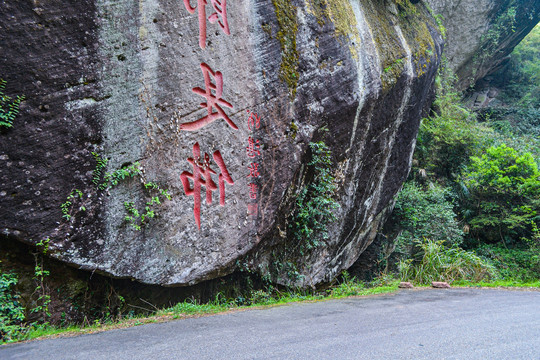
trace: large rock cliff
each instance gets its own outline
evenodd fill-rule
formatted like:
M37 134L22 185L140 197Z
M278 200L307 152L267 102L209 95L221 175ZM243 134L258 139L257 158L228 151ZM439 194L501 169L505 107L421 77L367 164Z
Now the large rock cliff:
M206 1L107 1L33 1L2 2L0 16L2 77L8 82L7 94L26 96L13 128L0 133L0 225L3 241L17 240L32 244L49 238L49 255L82 269L167 286L192 284L246 267L280 283L313 286L330 280L351 265L372 240L408 173L419 122L431 104L434 79L439 62L442 39L425 5L404 0ZM324 142L331 151L332 200L340 205L332 210L336 219L327 224L329 236L301 253L291 234L291 214L298 213L297 195L314 179L310 143Z
M445 55L447 59L449 68L458 76L458 87L463 90L473 85L479 80L484 78L499 69L508 59L509 55L517 44L529 33L540 20L540 0L485 0L465 1L443 0L427 0L434 13L442 16L442 21L447 31L447 40L445 48Z

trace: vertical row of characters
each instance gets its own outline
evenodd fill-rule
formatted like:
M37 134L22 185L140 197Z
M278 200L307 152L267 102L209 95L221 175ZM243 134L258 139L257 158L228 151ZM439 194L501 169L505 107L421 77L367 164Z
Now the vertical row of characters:
M259 163L254 161L261 156L259 140L249 136L247 141L248 145L246 148L246 152L247 156L250 160L248 167L249 174L247 176L251 182L248 184L250 201L248 204L248 212L249 216L257 217L258 213L258 186L256 179L260 177L259 167ZM247 110L249 115L248 122L248 128L252 133L261 127L260 116L254 112Z
M228 171L224 160L219 150L215 151L212 157L220 172L218 173L211 168L210 156L206 153L202 157L199 143L197 141L193 146L193 157L188 157L187 162L192 166L192 172L184 171L180 176L181 181L186 195L194 198L194 216L197 227L201 228L200 212L201 208L201 187L204 186L206 190L206 205L212 205L212 193L219 188L220 205L225 207L225 184L234 185L234 181ZM233 105L222 98L223 92L223 73L215 71L203 61L200 65L204 80L204 88L196 87L191 90L196 94L203 97L206 101L201 103L201 107L207 110L207 114L198 120L181 124L180 131L197 131L217 120L224 120L223 126L227 125L233 129L238 130L237 126L228 116L225 109L234 109ZM183 0L186 9L191 15L197 12L199 25L199 47L204 50L206 46L206 39L207 21L213 24L217 24L226 35L230 35L230 31L227 16L227 7L226 0L193 0L197 2L193 7L190 0ZM207 8L209 2L213 11L210 16L207 16ZM218 185L212 180L212 174L218 177Z

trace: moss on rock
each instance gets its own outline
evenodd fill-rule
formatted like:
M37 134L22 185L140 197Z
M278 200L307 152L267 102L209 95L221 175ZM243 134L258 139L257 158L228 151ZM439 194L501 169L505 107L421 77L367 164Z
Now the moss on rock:
M335 36L342 43L346 41L352 56L356 59L358 56L357 46L360 42L360 36L355 15L352 6L348 0L305 0L306 9L309 14L313 15L321 26L325 24L327 20L330 20L334 26Z
M282 61L281 59L280 77L287 85L289 89L291 98L294 99L297 89L299 76L298 67L299 57L297 49L296 37L298 30L298 24L296 16L296 7L288 0L271 0L274 6L279 28L277 34L277 38L280 42Z

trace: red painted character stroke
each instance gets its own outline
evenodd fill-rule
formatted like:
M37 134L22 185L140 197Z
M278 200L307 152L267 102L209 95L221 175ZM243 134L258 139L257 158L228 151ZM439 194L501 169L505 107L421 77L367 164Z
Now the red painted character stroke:
M258 204L256 203L250 203L252 204L248 204L248 215L253 216L257 216L258 214Z
M191 0L183 0L185 6L189 13L194 14L196 10L198 10L199 32L199 45L203 50L206 46L206 33L207 35L206 10L207 0L197 0L197 4L193 8L190 4ZM208 21L213 24L217 22L225 34L230 35L230 31L227 17L226 0L210 0L212 6L215 12L208 17Z
M248 145L246 148L247 156L251 158L262 155L260 153L260 147L259 140L255 140L251 137L249 137L248 140Z
M256 113L249 110L246 111L250 114L248 120L248 128L250 131L254 131L255 129L259 129L261 125L260 121L261 117Z
M248 167L248 169L250 172L248 176L246 177L259 177L260 175L258 168L259 164L257 163L251 163Z
M213 72L209 65L202 63L201 65L201 69L203 73L205 84L205 90L199 87L191 89L193 92L206 98L207 102L201 103L201 107L206 108L209 114L195 121L181 124L180 126L180 130L191 131L197 130L209 124L218 119L224 119L232 129L238 130L238 128L225 112L221 106L227 107L232 109L233 107L230 103L222 99L223 87L223 76L221 72ZM215 79L215 85L212 81L211 77Z
M194 215L197 226L200 230L201 187L204 186L206 189L206 202L209 206L212 202L212 192L218 189L215 183L212 179L212 174L218 174L210 168L210 160L209 156L206 152L201 162L199 143L195 143L193 147L193 158L186 159L193 167L193 173L184 171L180 176L186 196L193 196L194 200ZM218 178L220 198L220 205L225 207L225 182L231 185L235 184L226 167L220 152L216 150L213 154L213 159L218 166L221 172ZM190 178L193 182L193 187L190 187Z
M248 184L250 196L250 199L257 199L257 194L258 186L256 184L252 183L251 183L249 184Z

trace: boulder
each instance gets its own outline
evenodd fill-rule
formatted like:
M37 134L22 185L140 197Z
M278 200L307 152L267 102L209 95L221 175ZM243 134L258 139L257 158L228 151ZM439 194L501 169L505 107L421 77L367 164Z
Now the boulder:
M474 1L426 0L435 14L442 16L441 20L446 30L447 38L445 53L449 69L458 76L458 88L464 90L498 70L508 60L508 56L514 48L534 27L540 20L540 2L536 0L478 0Z
M330 281L353 263L375 237L409 171L420 119L426 114L433 98L433 86L442 48L442 39L427 8L421 3L361 0L251 1L158 1L50 1L45 5L38 2L2 2L0 20L2 34L0 68L7 83L6 94L26 96L13 128L0 133L0 226L3 241L17 240L33 245L45 239L49 244L48 255L81 269L150 284L169 286L189 285L228 274L238 269L255 271L277 283L311 287ZM331 183L331 217L309 245L300 244L293 232L295 215L304 210L298 200L305 188L317 184L314 146L331 151L326 179Z

